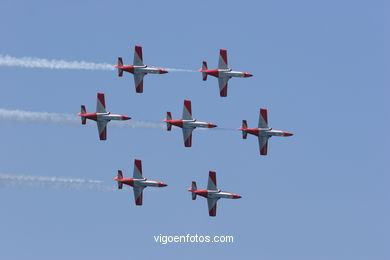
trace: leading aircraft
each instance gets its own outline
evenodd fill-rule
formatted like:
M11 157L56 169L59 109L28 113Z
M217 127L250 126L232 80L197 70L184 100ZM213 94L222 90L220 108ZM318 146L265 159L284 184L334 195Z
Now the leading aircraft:
M202 68L198 71L202 72L203 81L206 81L208 75L218 78L219 88L221 97L226 97L227 95L228 80L233 77L238 77L243 78L250 77L254 76L251 74L246 72L234 71L228 67L227 52L228 51L224 49L220 49L220 53L218 67L217 69L213 69L209 70L206 61L203 61L202 66Z
M217 204L217 202L220 198L237 199L241 198L241 196L233 193L225 192L224 192L217 188L216 176L216 172L214 171L209 171L209 175L207 189L205 190L199 190L197 189L197 185L195 181L192 182L192 186L188 189L192 194L192 200L196 200L197 195L207 198L209 214L209 216L216 216Z
M105 98L104 93L98 93L97 96L97 101L96 112L94 113L88 113L87 114L85 105L81 105L81 112L77 114L77 115L81 117L81 121L84 126L86 124L86 120L89 119L97 122L98 131L100 140L106 140L107 136L107 123L111 121L112 120L128 120L132 118L131 117L117 114L110 114L112 113L106 111Z
M167 112L167 118L166 118L162 121L167 123L167 131L171 131L172 125L182 128L184 143L185 147L191 147L192 145L192 132L195 128L199 127L202 128L213 128L218 126L214 124L206 122L197 121L197 120L192 118L191 100L184 100L182 119L178 120L172 120L172 117L171 112Z
M124 183L125 184L133 187L134 194L135 204L139 206L142 205L143 201L143 190L147 187L165 187L168 185L164 183L157 181L149 180L145 178L143 178L142 173L142 161L138 159L135 159L134 164L133 178L129 178L127 179L123 178L122 170L118 170L118 175L113 179L118 182L117 183L118 185L118 189L122 189Z
M142 47L140 46L135 46L134 58L133 65L124 65L122 57L118 57L118 64L114 67L118 69L118 76L121 77L123 76L123 72L125 71L133 74L135 83L136 93L143 93L143 77L147 74L163 74L168 73L168 71L164 69L161 68L149 67L143 63Z
M247 121L245 120L242 121L242 125L238 130L242 131L242 137L243 139L247 139L247 135L248 133L254 135L258 137L260 151L260 155L267 155L268 145L268 139L272 137L273 136L292 136L293 134L289 132L280 130L276 130L271 128L268 126L268 122L267 109L261 107L260 112L259 119L258 128L248 128L247 125Z

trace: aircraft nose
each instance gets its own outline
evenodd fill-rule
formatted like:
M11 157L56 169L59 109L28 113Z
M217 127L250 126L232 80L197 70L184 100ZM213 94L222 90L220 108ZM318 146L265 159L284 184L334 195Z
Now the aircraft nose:
M168 71L164 69L160 69L160 73L158 74L164 74L168 73Z
M286 131L284 132L284 136L291 136L294 134Z
M214 128L218 126L216 124L208 123L208 128Z
M169 185L166 184L161 182L160 184L159 182L159 187L165 187Z
M122 116L122 120L130 120L131 118L132 117L126 116Z
M233 194L233 199L240 199L242 197L239 195L235 194L234 196Z
M244 77L252 77L253 75L249 73L244 73Z

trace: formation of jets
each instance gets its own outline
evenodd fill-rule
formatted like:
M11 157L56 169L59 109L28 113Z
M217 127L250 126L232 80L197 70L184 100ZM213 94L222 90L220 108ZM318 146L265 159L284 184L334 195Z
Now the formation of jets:
M166 123L167 131L171 131L173 126L181 128L183 133L184 147L192 147L192 133L195 128L216 128L216 124L196 120L192 116L191 100L184 100L182 118L180 119L172 119L172 114L168 111L166 118L162 121ZM124 70L125 71L133 74L134 78L136 93L143 93L143 79L146 74L164 74L169 72L166 69L153 67L149 67L143 63L142 46L135 46L133 65L124 65L122 57L118 57L118 64L114 66L118 71L118 76L122 78ZM261 108L260 110L258 128L248 128L247 121L243 120L242 125L239 129L242 133L242 138L246 140L248 134L254 135L258 137L260 155L267 155L268 151L268 139L274 136L292 136L292 133L285 131L272 129L268 125L268 120L267 109ZM105 98L103 93L97 93L97 104L95 113L87 113L84 105L81 106L81 112L77 114L81 119L82 124L85 126L87 119L96 121L100 140L107 140L107 123L113 120L128 120L132 117L116 114L112 114L106 111ZM218 78L219 89L221 98L227 96L228 81L233 77L245 78L253 75L246 72L234 71L228 67L227 51L221 48L219 57L218 68L209 70L205 60L200 71L205 82L208 75ZM133 187L135 204L139 206L143 204L143 190L147 187L164 187L168 185L159 181L148 180L142 176L142 161L136 158L134 164L133 178L129 178L125 179L121 170L118 170L117 176L114 180L118 183L118 189L122 189L124 184ZM222 191L216 187L216 171L210 171L209 174L207 189L198 191L196 182L192 181L192 186L188 189L192 194L192 199L195 200L198 195L206 198L208 203L209 216L216 216L217 202L220 198L238 199L242 196L232 193Z

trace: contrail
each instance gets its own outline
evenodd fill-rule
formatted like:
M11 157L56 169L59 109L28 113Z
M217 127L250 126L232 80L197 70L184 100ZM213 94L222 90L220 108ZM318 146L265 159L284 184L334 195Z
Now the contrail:
M78 178L72 178L50 177L34 176L22 175L4 174L0 173L0 187L22 187L20 186L35 187L53 189L60 189L83 190L113 191L117 189L113 186L110 186L99 180L84 179Z
M115 70L114 65L106 63L97 63L82 61L70 61L51 59L45 59L33 57L23 57L19 58L8 55L4 55L0 54L0 66L9 67L35 68L53 69L86 70L104 70L111 71ZM181 69L173 68L163 68L166 70L173 72L198 72L195 70Z
M0 107L0 121L8 121L31 122L49 123L58 124L71 124L73 125L80 124L80 119L76 115L44 112L35 112L20 110L15 110L1 109ZM132 128L145 128L164 129L164 123L157 123L149 121L139 121L131 119L133 120L122 122L118 122L114 121L110 123L110 126Z
M199 72L196 70L180 69L177 68L162 68L170 72Z
M105 63L97 63L82 61L70 61L60 60L50 59L52 60L38 58L34 57L23 57L19 58L6 55L0 55L0 66L13 67L34 68L57 69L64 69L87 70L115 70L113 65Z

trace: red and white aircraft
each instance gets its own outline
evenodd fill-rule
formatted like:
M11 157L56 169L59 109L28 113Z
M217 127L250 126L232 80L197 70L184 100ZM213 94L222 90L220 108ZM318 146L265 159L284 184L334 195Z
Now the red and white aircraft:
M220 49L220 53L219 60L218 69L215 69L209 70L207 66L207 62L203 61L202 67L203 68L198 71L202 72L202 76L204 81L208 80L207 79L207 75L213 76L217 78L218 78L220 94L221 97L226 97L227 95L228 80L233 77L237 77L244 78L253 76L253 75L246 72L233 71L232 69L228 68L227 54L227 50L223 49Z
M143 197L143 190L147 187L165 187L168 185L164 183L157 181L149 180L145 178L143 178L142 173L142 164L141 160L135 158L134 165L133 178L123 179L123 175L121 170L118 170L118 175L114 179L118 184L118 189L122 189L124 183L125 184L133 187L135 203L137 205L142 205Z
M268 139L273 136L292 136L293 134L289 132L280 130L276 130L268 127L268 122L267 109L261 107L260 112L259 119L258 128L248 128L247 125L247 121L245 120L242 121L242 126L238 129L242 131L242 135L243 139L246 139L248 133L257 136L258 138L260 150L260 154L263 155L267 155Z
M98 93L97 96L97 101L96 112L94 113L88 113L87 114L85 105L81 105L81 112L77 114L77 115L81 117L81 121L84 126L86 124L86 120L89 119L97 122L98 131L100 140L106 140L107 132L107 123L111 121L112 120L128 120L132 118L131 117L117 114L111 114L110 112L106 112L106 109L104 93Z
M188 189L192 194L192 200L196 200L197 195L207 198L209 214L211 216L216 216L217 205L217 201L221 198L236 199L238 199L242 197L234 193L224 192L217 188L216 176L216 172L214 171L209 171L209 175L207 189L205 190L199 190L197 189L197 185L195 181L192 182L192 186Z
M191 147L192 145L192 131L196 128L198 127L203 128L213 128L218 126L216 125L211 123L198 121L197 120L192 118L191 100L184 100L183 112L181 120L172 120L172 117L171 112L167 112L167 118L166 118L162 121L167 123L167 131L171 131L172 125L182 128L185 148L186 147Z
M134 80L137 94L138 93L143 93L143 77L147 74L163 74L168 73L168 71L164 69L161 68L149 67L148 66L143 64L142 47L140 46L135 46L135 49L133 65L124 65L122 57L118 57L118 64L114 67L118 69L118 76L122 78L124 70L125 71L131 73L134 75Z

